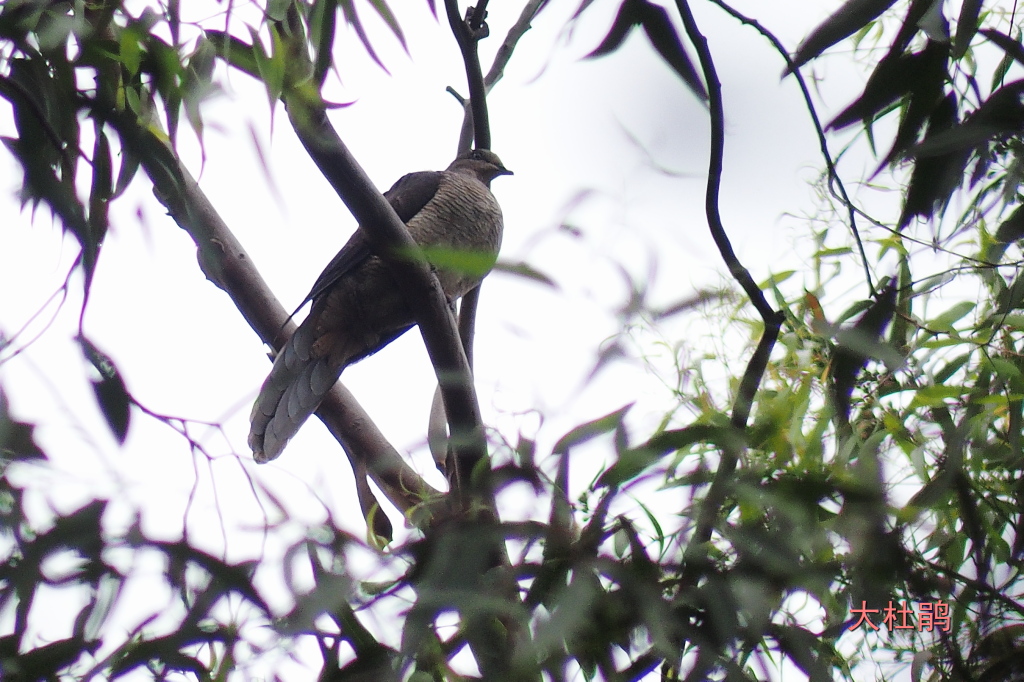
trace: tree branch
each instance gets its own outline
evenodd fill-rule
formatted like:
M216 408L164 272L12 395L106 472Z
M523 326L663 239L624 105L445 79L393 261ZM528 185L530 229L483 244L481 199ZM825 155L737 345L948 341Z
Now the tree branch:
M686 32L697 53L708 90L711 125L711 145L705 209L711 234L731 274L742 287L759 313L765 325L765 329L757 349L746 367L732 410L731 423L737 429L742 430L746 427L755 394L784 320L784 315L771 307L745 267L738 260L722 222L718 204L720 192L724 153L724 111L720 81L705 37L700 31L693 16L687 0L676 1ZM731 447L722 449L722 457L709 490L701 507L693 537L686 553L692 557L711 537L715 521L732 483L732 475L736 468L739 451Z
M478 40L486 36L487 30L483 20L485 13L486 0L482 0L479 9L470 9L464 21L459 11L457 0L445 0L446 15L463 58L466 70L469 93L469 106L471 110L473 135L476 149L491 149L491 139L489 127L489 120L486 102L486 89L483 78L477 47ZM462 146L461 139L459 153L466 150Z
M829 177L829 189L833 196L842 203L848 212L850 229L857 245L869 290L874 293L874 285L866 254L857 224L856 216L857 210L848 194L828 148L827 140L808 87L798 67L794 69L794 64L785 47L777 37L759 22L740 13L722 0L710 0L724 11L742 23L752 27L768 40L783 58L787 66L787 72L794 76L800 88L817 135L819 146Z
M469 366L444 294L436 277L424 262L411 261L395 254L415 252L417 246L395 211L366 175L329 122L323 102L311 98L308 93L295 91L285 95L289 118L300 141L314 162L365 231L375 252L391 267L400 288L413 311L441 388L457 461L452 488L461 502L467 503L474 467L486 457L486 441Z

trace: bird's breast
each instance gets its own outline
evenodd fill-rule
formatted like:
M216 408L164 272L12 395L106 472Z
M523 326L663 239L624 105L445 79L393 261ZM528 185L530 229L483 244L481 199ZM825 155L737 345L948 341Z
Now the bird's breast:
M501 244L503 225L501 209L488 188L476 178L445 171L435 196L407 223L410 234L419 245L446 248L456 251L497 255ZM443 289L450 298L460 297L479 283L482 274L438 268L437 274Z

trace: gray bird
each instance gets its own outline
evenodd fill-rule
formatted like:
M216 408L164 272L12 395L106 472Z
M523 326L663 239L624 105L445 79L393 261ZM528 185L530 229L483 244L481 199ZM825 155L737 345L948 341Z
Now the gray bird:
M364 230L359 227L321 274L304 301L313 301L310 313L282 349L253 406L248 442L258 463L276 459L288 441L314 411L347 366L374 353L409 330L416 323L389 267L372 252ZM512 174L490 150L473 150L459 156L445 171L424 171L404 175L384 195L418 245L497 255L501 242L503 225L500 207L489 189L489 182L499 175ZM478 284L483 275L440 269L436 273L446 296L453 302Z

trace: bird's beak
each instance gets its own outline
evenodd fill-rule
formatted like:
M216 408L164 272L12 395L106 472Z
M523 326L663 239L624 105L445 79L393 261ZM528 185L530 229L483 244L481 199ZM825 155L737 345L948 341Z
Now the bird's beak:
M508 168L501 167L498 173L498 175L514 175L513 171L506 169Z

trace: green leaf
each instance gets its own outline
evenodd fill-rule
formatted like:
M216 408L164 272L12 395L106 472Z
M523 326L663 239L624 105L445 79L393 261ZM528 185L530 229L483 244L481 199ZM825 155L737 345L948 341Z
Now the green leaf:
M930 386L922 388L916 391L909 409L920 407L935 407L945 405L946 400L957 399L971 392L970 389L963 386Z
M356 9L355 4L353 0L340 0L340 4L345 18L348 24L352 26L367 52L367 53L379 67L389 74L390 73L379 58L370 41Z
M370 0L371 5L399 41L406 53L409 53L405 37L399 24L395 16L384 0Z
M118 58L130 75L134 76L138 73L141 62L142 52L138 34L132 28L126 28L121 33L119 40L119 51Z
M925 326L931 330L949 332L953 331L955 323L972 312L977 305L971 301L963 301L954 305L948 310L933 319L926 321Z
M640 475L644 471L658 462L667 454L685 449L696 443L713 443L730 450L743 447L743 437L734 428L704 424L697 424L682 429L666 431L653 436L646 444L620 452L618 461L600 476L597 486L617 486Z
M314 62L314 80L319 87L323 86L327 73L333 62L333 51L336 29L337 0L316 0L310 11L309 25L310 41L315 51Z
M230 34L214 30L206 30L206 35L213 45L218 56L230 65L256 79L260 79L259 61L262 56L262 45L257 41L252 45L246 44Z
M444 246L427 246L406 250L401 250L400 254L411 260L418 260L427 263L437 269L468 275L474 277L484 277L494 266L497 254L485 252L451 248Z

